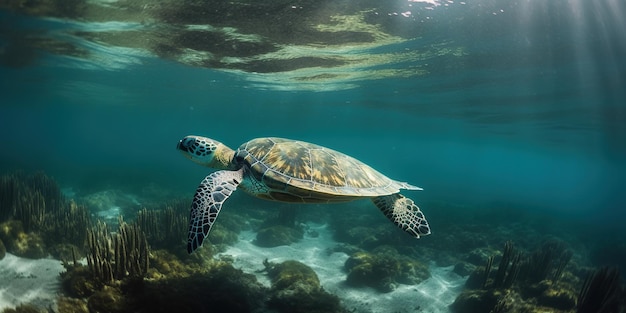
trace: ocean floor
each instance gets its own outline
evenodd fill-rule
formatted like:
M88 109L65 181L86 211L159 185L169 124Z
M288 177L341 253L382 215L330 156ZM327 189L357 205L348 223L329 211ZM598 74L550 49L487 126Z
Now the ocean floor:
M66 271L60 261L53 259L38 259L36 260L21 258L8 253L0 262L0 312L7 308L13 308L22 303L28 303L43 308L49 308L54 307L57 296L58 298L60 273Z
M339 297L343 307L353 313L413 312L436 313L450 313L449 308L463 288L466 278L453 273L453 267L440 267L430 264L429 269L432 276L418 285L407 285L399 284L393 292L384 293L368 287L356 288L345 283L347 273L344 270L344 264L349 257L345 252L336 252L341 244L334 240L327 224L307 223L301 226L306 230L303 239L290 245L268 248L255 245L256 232L248 230L238 233L239 241L215 257L220 258L231 259L235 267L256 276L259 282L270 288L271 283L265 272L264 260L277 263L289 260L294 260L304 263L315 271L323 288L329 293ZM0 262L0 311L27 303L42 308L55 308L55 302L60 292L59 274L65 270L60 260L48 259L31 260L8 254ZM112 191L92 194L85 199L94 210L95 218L103 219L110 223L115 223L122 212L122 206L132 209L139 204L135 197L127 196Z
M333 248L338 244L333 238L326 224L307 224L308 231L302 240L288 246L282 246L271 248L263 248L252 244L257 234L251 231L244 231L239 234L239 242L217 256L232 258L234 262L234 266L241 269L245 272L256 275L260 282L269 287L271 282L263 272L264 268L263 260L277 263L289 260L297 260L311 267L317 274L323 287L326 291L339 297L344 307L354 313L411 312L446 313L451 311L447 308L455 299L461 291L466 279L452 272L453 267L429 267L432 277L418 285L400 285L394 291L387 293L381 293L371 288L356 288L345 285L346 274L343 270L348 255L342 252L333 252Z

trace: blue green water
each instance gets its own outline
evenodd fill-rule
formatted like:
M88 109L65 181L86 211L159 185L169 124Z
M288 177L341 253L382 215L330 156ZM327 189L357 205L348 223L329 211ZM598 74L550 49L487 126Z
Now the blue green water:
M133 57L139 63L112 68L118 56L109 55L97 65L81 67L82 60L34 50L38 57L29 67L1 67L2 112L0 116L3 169L40 169L75 187L109 184L144 185L152 182L177 190L190 190L206 172L181 158L174 148L179 138L190 133L212 137L234 147L253 137L278 136L312 141L351 154L394 178L409 181L426 189L419 197L457 202L502 200L535 208L554 210L554 214L623 217L626 144L626 119L623 52L626 44L618 31L624 24L618 1L603 1L593 4L556 2L552 5L525 0L521 2L459 4L433 8L430 23L406 23L403 27L423 28L418 39L379 48L375 53L420 49L433 43L450 42L465 49L462 57L435 57L406 64L388 65L391 69L415 66L427 68L428 74L409 78L364 79L348 83L355 88L340 91L280 90L248 81L252 73L236 74L203 68L195 68L152 57ZM28 30L81 28L56 19L44 21L4 10L2 39L5 53L15 37Z
M620 229L626 220L626 54L624 2L617 0L583 1L392 1L381 15L413 10L410 16L393 25L394 34L406 39L359 51L359 59L398 55L398 60L340 70L364 74L353 78L305 81L289 80L290 71L267 74L198 66L132 49L116 49L115 45L76 40L73 32L97 27L81 19L34 17L9 7L0 10L0 171L41 170L79 193L115 188L137 193L152 185L166 195L191 195L200 180L210 171L185 160L174 147L183 136L193 134L214 138L234 148L254 137L277 136L314 142L354 156L392 178L420 186L424 191L408 193L417 203L449 203L477 212L498 202L512 218L521 210L549 217L543 226L548 230L564 220L585 221L586 228L573 231L601 242L607 238L593 235L606 228ZM87 58L66 55L26 40L32 36L49 37L76 44L92 54ZM464 222L452 212L436 212L448 222L462 226ZM429 51L421 57L404 57L411 52ZM437 236L437 223L431 220L432 240ZM332 65L321 70L334 75ZM357 52L337 49L337 54ZM428 217L429 206L421 206ZM130 23L119 28L140 26Z

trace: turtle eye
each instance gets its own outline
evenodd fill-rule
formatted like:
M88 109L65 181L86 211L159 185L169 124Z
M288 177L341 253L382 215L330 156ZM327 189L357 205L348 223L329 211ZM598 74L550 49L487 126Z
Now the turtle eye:
M184 139L180 140L177 146L177 150L178 149L185 152L190 152L189 145L189 140L187 139Z

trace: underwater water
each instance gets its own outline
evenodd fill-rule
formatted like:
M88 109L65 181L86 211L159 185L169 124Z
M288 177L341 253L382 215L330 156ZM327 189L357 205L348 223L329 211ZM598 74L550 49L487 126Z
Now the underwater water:
M626 219L626 77L625 2L617 0L497 1L396 0L392 1L235 1L231 2L197 1L49 1L34 3L11 1L0 5L0 173L41 171L56 180L65 197L87 206L93 224L99 218L115 224L119 215L131 222L140 209L183 198L190 202L200 181L212 171L186 160L175 147L182 137L193 134L213 138L234 149L256 137L282 137L316 143L353 156L391 178L421 187L424 191L402 191L420 206L433 232L417 241L398 230L368 200L345 204L287 205L256 199L237 191L225 205L216 225L246 224L236 231L240 239L209 257L230 259L234 267L255 275L263 288L274 288L270 280L255 272L264 268L263 258L276 263L295 259L313 268L326 292L337 295L348 311L365 312L478 312L482 309L450 307L473 270L483 268L488 256L499 253L507 240L529 254L551 239L561 241L574 256L568 266L570 298L575 299L588 270L611 265L626 273L626 243L623 226ZM348 260L359 260L358 253L379 254L390 246L403 259L416 260L430 268L430 279L381 286L345 284L351 269ZM300 244L299 252L321 247L332 252L313 258L254 245L255 234L285 207L294 207L298 227L305 236L282 248ZM575 312L574 303L558 306L549 301L530 302L551 312ZM0 309L28 302L0 293ZM357 240L350 227L367 227L373 241ZM281 312L298 311L275 304L260 304ZM14 280L2 280L0 291L19 285ZM457 264L469 264L469 270L450 273ZM135 299L133 310L147 310ZM482 250L479 262L467 261ZM508 313L523 310L507 304ZM303 309L297 312L325 312Z

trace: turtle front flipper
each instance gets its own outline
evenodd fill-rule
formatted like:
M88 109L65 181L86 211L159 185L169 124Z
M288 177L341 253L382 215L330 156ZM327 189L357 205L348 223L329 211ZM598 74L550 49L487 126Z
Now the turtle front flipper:
M187 249L190 254L202 245L203 241L207 236L221 209L223 204L236 189L243 178L243 169L236 171L218 171L211 174L206 177L197 188L192 204L189 223L189 228Z
M382 211L384 215L400 228L410 234L417 238L431 233L429 225L424 215L414 201L405 197L398 193L386 196L375 197L371 199L377 207Z

